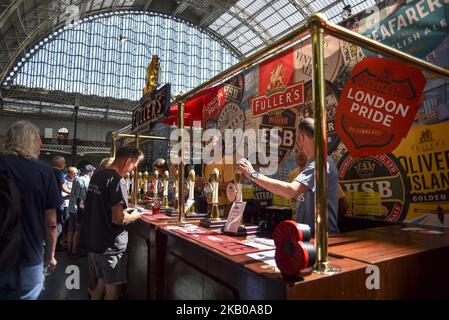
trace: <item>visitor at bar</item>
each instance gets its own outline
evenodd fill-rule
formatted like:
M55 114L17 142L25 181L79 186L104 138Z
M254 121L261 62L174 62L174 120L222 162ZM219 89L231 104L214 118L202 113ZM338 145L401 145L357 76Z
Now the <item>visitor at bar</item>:
M314 119L310 118L305 118L299 123L296 138L296 147L299 152L303 152L306 155L307 161L304 168L291 183L271 178L255 171L251 163L245 158L241 159L238 166L247 177L263 188L275 194L291 199L296 198L298 203L297 207L296 218L297 222L309 225L313 235L315 227L315 200L314 202L315 180L314 176L315 170L315 149L314 132L315 130ZM328 187L328 230L330 234L338 234L339 232L337 221L338 203L338 172L334 162L329 155L327 161Z
M128 194L124 177L135 169L143 158L143 154L139 149L129 146L124 146L118 150L110 167L99 171L92 177L86 197L85 210L80 232L80 246L93 254L87 256L93 260L98 281L91 297L92 300L116 300L120 298L121 285L127 282L126 272L127 268L127 256L128 232L125 227L140 218L141 213L128 206Z

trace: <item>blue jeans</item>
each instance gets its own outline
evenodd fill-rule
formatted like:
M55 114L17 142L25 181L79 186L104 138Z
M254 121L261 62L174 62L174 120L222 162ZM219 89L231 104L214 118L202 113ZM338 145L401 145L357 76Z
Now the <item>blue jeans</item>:
M4 272L0 272L0 300L12 300L16 299L25 300L37 300L39 297L43 289L44 276L43 271L43 263L37 265L27 266L22 265L20 268L20 278L15 269Z

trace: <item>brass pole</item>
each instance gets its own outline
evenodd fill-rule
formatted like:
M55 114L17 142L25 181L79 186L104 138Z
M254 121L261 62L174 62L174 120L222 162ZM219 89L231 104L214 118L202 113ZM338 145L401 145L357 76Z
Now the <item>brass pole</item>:
M180 159L178 169L178 179L179 195L178 216L178 220L181 224L186 222L184 209L185 207L185 193L184 172L185 168L184 167L184 153L183 149L184 137L183 138L184 130L184 106L185 108L184 102L180 101L178 103L178 126L180 133L180 137L178 138L179 144L181 148L179 153Z
M132 196L134 206L138 205L137 204L139 191L138 170L137 166L134 170L134 179L133 186L134 184L133 193L133 198ZM137 130L134 139L135 137L135 147L138 148L139 148L140 142L140 137L139 130Z
M328 234L328 196L327 157L327 139L325 97L324 56L323 36L324 30L320 23L320 16L312 15L308 22L310 26L312 38L312 96L314 105L315 125L315 131L314 135L315 145L315 243L317 254L316 263L314 267L314 272L322 274L331 274L339 271L328 264L327 256Z
M114 135L112 135L112 139L111 152L110 157L115 158L116 148L116 136Z

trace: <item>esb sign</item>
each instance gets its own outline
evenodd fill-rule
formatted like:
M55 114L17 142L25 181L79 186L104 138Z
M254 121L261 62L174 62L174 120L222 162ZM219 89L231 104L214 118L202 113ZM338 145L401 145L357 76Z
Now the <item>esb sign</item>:
M138 107L133 110L132 119L132 132L138 129L147 124L161 120L166 118L169 114L171 89L170 84L167 84L160 89L150 94L146 95L142 98Z
M372 57L367 57L355 65L341 95L336 112L336 129L352 157L362 157L388 153L393 151L407 134L420 105L421 97L426 81L422 72L415 68L404 64L400 62Z

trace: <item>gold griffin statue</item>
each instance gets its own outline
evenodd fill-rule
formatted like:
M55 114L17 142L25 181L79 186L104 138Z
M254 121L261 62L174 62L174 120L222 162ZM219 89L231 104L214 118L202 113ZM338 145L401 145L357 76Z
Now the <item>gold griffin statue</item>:
M143 90L143 95L153 92L157 87L158 83L159 71L160 66L159 61L159 59L157 55L153 55L150 64L149 63L147 67L146 80L146 85L144 89Z

